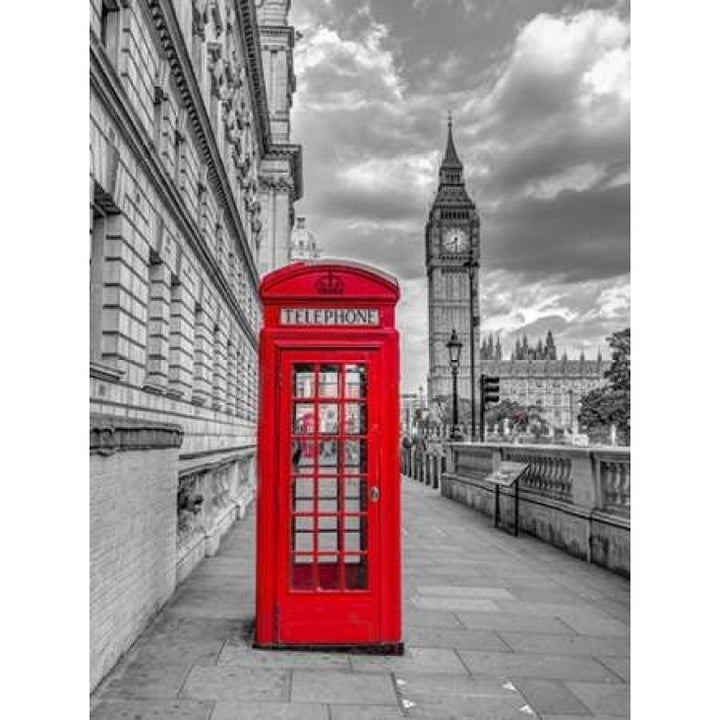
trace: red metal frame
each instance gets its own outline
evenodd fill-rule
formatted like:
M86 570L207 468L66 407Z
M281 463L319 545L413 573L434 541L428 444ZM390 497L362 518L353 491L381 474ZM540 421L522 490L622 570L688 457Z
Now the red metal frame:
M401 553L399 465L399 342L394 313L400 295L396 281L370 268L351 263L294 263L266 276L259 288L265 311L260 347L260 414L258 445L258 509L256 623L256 647L345 648L376 652L402 653L401 620ZM360 366L366 368L365 424L361 423L363 398L347 396L346 381L356 377L347 370ZM339 369L337 397L327 388L320 394L321 369L331 378L329 365ZM297 311L303 324L285 324L281 312ZM339 315L353 322L372 321L362 326L333 324ZM303 391L298 390L294 381L294 371L302 371ZM362 462L362 442L366 443L366 467ZM373 487L379 490L379 498L370 497ZM331 324L313 324L314 319L324 319Z

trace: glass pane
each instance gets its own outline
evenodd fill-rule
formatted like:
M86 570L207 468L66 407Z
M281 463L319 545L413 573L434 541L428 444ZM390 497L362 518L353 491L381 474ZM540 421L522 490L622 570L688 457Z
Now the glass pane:
M301 434L305 435L314 433L315 427L314 405L305 403L296 403L294 407L293 429L295 434Z
M324 403L319 406L319 432L322 434L336 434L338 430L338 405L334 403L330 404Z
M340 566L338 562L338 557L335 553L331 555L318 555L318 573L319 587L322 589L339 589Z
M314 516L295 516L294 520L296 532L303 532L312 531L314 528Z
M366 480L362 478L355 478L350 477L345 478L344 493L344 497L346 501L351 500L357 500L366 494Z
M294 367L294 393L295 397L306 398L312 398L315 394L315 376L313 366L308 364L296 364Z
M365 365L346 365L344 396L347 398L362 398L366 397L366 369Z
M344 422L344 432L347 434L366 434L366 405L358 403L347 403L344 408L345 413Z
M318 550L328 552L338 552L338 534L336 530L331 532L321 532L318 536Z
M294 486L295 488L295 493L294 495L295 499L312 499L314 496L314 480L311 478L296 478Z
M295 499L293 506L293 511L297 513L312 513L314 510L314 501L311 499Z
M313 575L313 559L311 555L294 555L291 567L291 588L298 590L314 590Z
M335 398L339 397L339 381L340 367L337 365L320 365L319 390L318 396L325 398Z
M319 441L319 448L320 448L318 461L319 467L319 473L322 475L335 475L339 472L338 451L337 453L338 441L334 439L323 440Z
M324 478L319 478L318 482L319 486L318 491L319 498L324 499L337 499L338 495L338 481L336 477L331 477L327 478L323 477Z
M346 531L343 536L343 549L347 552L357 552L366 550L366 540L363 533L357 532L350 532Z
M367 589L367 555L344 555L345 569L345 587L349 590L360 590Z
M367 470L366 455L367 457L367 447L366 440L348 440L344 442L344 457L345 471L349 473L358 474L365 473Z
M316 455L317 446L314 440L303 439L293 439L291 460L292 462L293 472L300 475L306 475L313 473L315 455Z
M318 501L318 512L323 513L335 513L339 510L337 497L332 499L323 499Z
M305 532L296 530L294 537L294 550L300 552L313 552L313 531Z

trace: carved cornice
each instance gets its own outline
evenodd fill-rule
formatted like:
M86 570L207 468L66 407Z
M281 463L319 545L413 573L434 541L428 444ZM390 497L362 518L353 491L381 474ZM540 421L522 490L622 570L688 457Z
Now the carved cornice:
M250 93L254 114L256 120L255 125L257 132L260 149L260 155L264 156L270 146L271 132L270 116L262 64L262 51L255 7L252 0L234 0L236 14L239 19L239 28L244 40L242 44L243 54L253 92Z
M290 163L292 179L294 188L294 200L300 200L303 196L303 178L302 155L302 147L297 144L273 144L270 147L264 159L269 160L286 160Z
M132 108L117 73L108 60L96 35L91 30L90 55L90 79L92 88L122 134L134 157L142 167L171 212L180 229L203 268L216 285L222 297L250 343L257 349L258 343L249 321L213 256L203 240L196 222L189 213L177 189L164 168L151 141ZM257 293L258 274L254 263L251 259L246 264L253 287ZM239 222L237 207L232 201L232 206Z
M217 193L229 219L229 223L238 239L255 288L259 286L259 277L234 199L232 188L226 174L221 156L217 146L200 88L197 83L191 59L188 54L186 44L171 0L148 0L148 5L182 100L188 110L188 120L192 125L199 142L203 160L208 165L209 174L215 185ZM240 0L241 4L248 0Z
M108 456L116 452L180 448L183 437L183 431L180 425L91 413L89 430L90 454Z

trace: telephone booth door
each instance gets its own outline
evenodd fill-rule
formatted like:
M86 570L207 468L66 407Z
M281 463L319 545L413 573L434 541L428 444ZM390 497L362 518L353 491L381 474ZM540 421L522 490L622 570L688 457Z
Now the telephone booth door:
M262 648L355 649L371 652L402 653L399 436L399 339L393 318L399 295L397 282L373 269L346 263L320 263L292 264L267 275L261 285L265 321L261 334L261 386L259 430L256 622L255 645Z
M368 351L282 352L280 417L284 419L278 433L279 473L279 518L285 518L278 537L280 550L278 566L278 603L280 643L370 643L380 641L380 587L381 547L379 511L382 494L382 477L378 441L380 404L376 400L380 379L377 352Z

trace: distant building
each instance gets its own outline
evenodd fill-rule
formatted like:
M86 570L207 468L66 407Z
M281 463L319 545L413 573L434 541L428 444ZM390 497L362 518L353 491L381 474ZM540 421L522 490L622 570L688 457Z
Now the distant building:
M296 224L291 236L290 249L290 260L294 261L305 260L311 260L319 258L321 254L316 242L315 235L306 229L305 221L305 217L297 217Z
M420 399L417 393L403 393L401 396L401 423L403 432L409 432L415 423L415 419L417 410L420 409Z
M535 406L542 407L544 416L552 429L572 429L580 409L580 401L583 395L606 383L605 374L612 362L603 360L600 353L594 361L587 361L582 353L579 360L569 360L565 354L558 360L552 333L545 342L539 341L532 346L525 338L517 344L509 360L502 360L502 349L498 339L486 338L482 344L478 373L500 377L500 400L516 401L524 407Z

